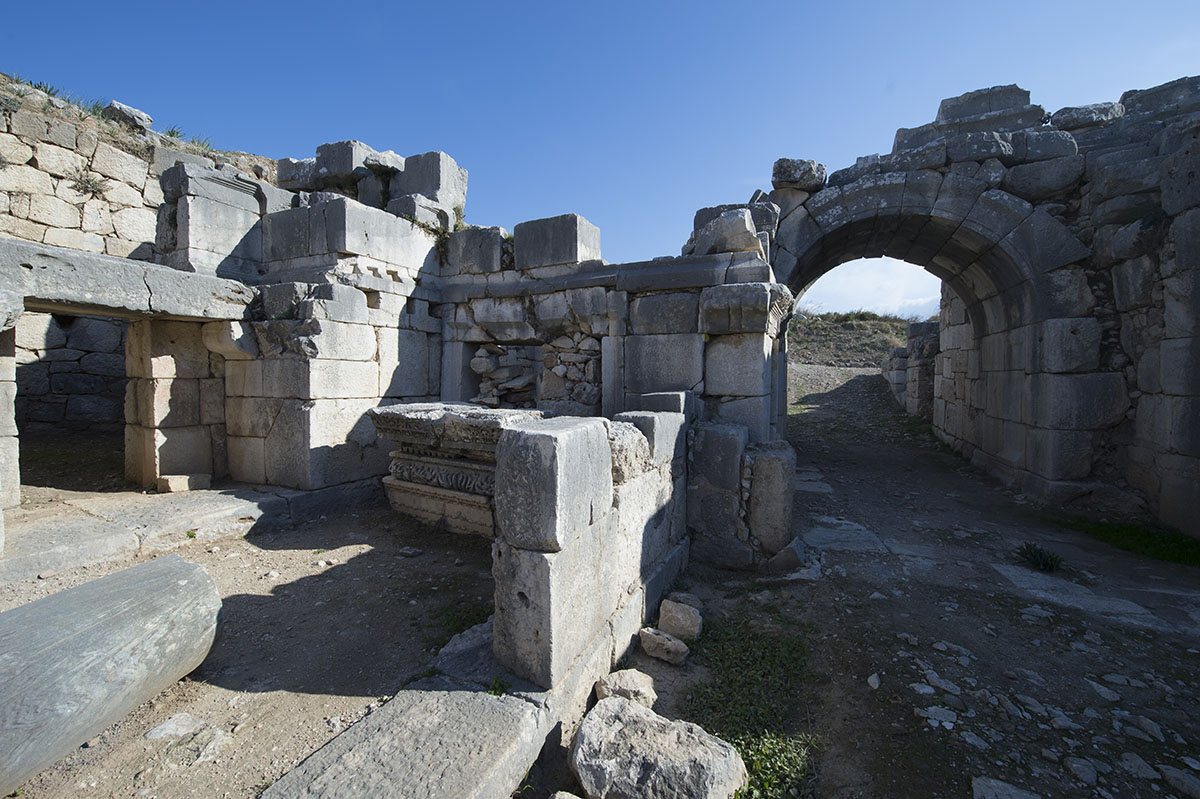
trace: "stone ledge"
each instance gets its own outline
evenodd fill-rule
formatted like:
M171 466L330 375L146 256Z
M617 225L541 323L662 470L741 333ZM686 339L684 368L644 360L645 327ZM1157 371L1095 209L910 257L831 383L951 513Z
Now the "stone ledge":
M24 295L28 309L51 311L99 311L112 316L187 319L242 319L250 317L248 307L254 296L254 290L237 281L183 272L137 261L0 237L0 288Z

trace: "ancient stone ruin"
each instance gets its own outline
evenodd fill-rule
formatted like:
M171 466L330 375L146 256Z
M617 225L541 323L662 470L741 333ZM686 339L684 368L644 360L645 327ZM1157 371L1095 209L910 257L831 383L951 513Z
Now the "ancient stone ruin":
M196 487L219 481L305 490L324 502L344 503L385 491L394 509L447 530L494 540L495 619L442 654L442 671L386 705L389 723L404 726L433 706L446 718L441 731L421 731L423 747L503 732L505 746L486 748L472 779L501 793L520 779L557 723L578 718L594 683L624 655L689 557L728 567L763 568L788 555L794 453L781 437L786 412L787 328L795 300L822 275L848 260L886 255L921 266L944 281L940 322L913 325L908 343L883 366L896 398L974 464L1027 493L1064 505L1142 507L1166 524L1200 536L1200 179L1200 78L1185 78L1110 102L1048 113L1017 86L995 87L944 100L930 125L897 131L894 150L831 173L814 161L782 158L773 165L772 188L740 203L700 209L681 255L618 265L602 260L599 230L576 213L523 222L512 230L463 225L468 173L444 152L402 156L351 140L319 145L313 158L280 160L276 170L184 154L157 140L143 159L31 111L6 109L0 117L0 425L0 494L7 508L19 502L18 433L35 424L123 424L126 478L138 486ZM374 739L365 731L341 736L268 792L283 797L344 772L346 752L370 750ZM524 681L519 692L491 696L488 663ZM416 774L424 767L416 753L403 767Z

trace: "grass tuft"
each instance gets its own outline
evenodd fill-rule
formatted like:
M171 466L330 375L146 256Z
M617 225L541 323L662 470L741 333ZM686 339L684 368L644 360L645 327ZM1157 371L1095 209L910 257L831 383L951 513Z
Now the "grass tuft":
M692 649L695 660L711 670L712 679L693 686L685 698L682 715L735 747L745 762L749 775L748 786L737 795L743 799L768 799L811 795L813 775L813 739L794 730L791 716L806 680L807 644L793 633L768 628L744 616L730 619L711 619L704 635Z
M1032 542L1024 542L1016 551L1016 557L1019 562L1044 572L1053 572L1062 566L1064 560L1061 556L1046 549Z

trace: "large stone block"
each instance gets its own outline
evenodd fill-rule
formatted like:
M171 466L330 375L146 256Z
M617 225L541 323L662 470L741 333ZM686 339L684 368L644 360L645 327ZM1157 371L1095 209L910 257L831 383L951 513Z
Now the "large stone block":
M1030 99L1029 92L1013 84L976 90L954 97L941 100L934 123L946 123L970 118L999 111L1006 111L1023 108L1029 105Z
M756 541L767 557L775 555L791 542L794 536L791 530L791 515L793 500L792 486L796 468L796 455L791 445L781 441L770 444L755 445L747 450L747 455L751 460L751 479L748 521L750 536Z
M760 396L770 393L772 374L771 363L772 339L764 334L747 333L743 334L711 336L705 346L705 394L709 396Z
M1086 372L1099 368L1102 327L1096 318L1050 319L1041 325L1040 348L1042 368L1048 372Z
M700 332L707 334L753 333L775 332L771 329L790 311L792 303L791 292L783 285L767 283L740 283L710 287L703 290L700 297Z
M1200 336L1195 337L1170 339L1162 341L1159 347L1160 379L1163 393L1186 396L1200 396Z
M654 294L634 298L629 304L629 332L635 334L656 334L697 333L698 295L693 292L676 292L674 293Z
M1093 456L1093 433L1086 431L1052 430L1032 427L1026 433L1025 441L1026 451L1025 461L1029 470L1048 480L1080 480L1088 477L1091 471Z
M195 322L146 320L131 323L126 338L126 363L129 376L147 378L204 378L210 376L209 353L204 343L201 323Z
M516 268L521 269L559 264L567 264L601 259L600 230L579 214L566 214L560 216L518 223L514 229L514 256Z
M347 198L337 198L312 206L310 220L310 252L368 256L390 264L402 265L412 269L436 272L438 268L436 236L412 223L381 210L367 206Z
M640 394L673 391L687 391L696 389L704 378L704 337L699 334L672 334L668 335L637 335L625 337L625 378L627 391Z
M379 397L402 397L425 396L436 391L437 383L431 383L429 365L431 353L436 352L440 357L441 347L430 347L428 334L415 331L380 328L377 333L379 341Z
M502 255L507 234L502 227L470 227L452 232L448 240L446 274L484 274L500 271L503 267Z
M1122 420L1130 404L1124 377L1118 373L1094 373L1090 374L1034 374L1029 379L1029 391L1024 395L1022 418L1039 427L1072 430L1092 430L1114 425Z
M587 527L607 515L612 499L612 457L605 422L598 419L563 418L534 421L503 431L497 444L495 505L499 535L513 547L557 553L582 535Z
M610 517L604 517L596 529L583 532L563 550L554 552L533 551L513 546L503 539L493 544L493 575L495 579L494 653L498 662L516 675L546 688L559 684L577 657L601 631L625 591L614 582L605 582L613 564L606 551L612 542Z
M772 184L775 189L792 189L811 193L818 191L824 186L827 175L826 165L810 160L781 158L774 163L772 174Z
M769 441L772 437L771 425L773 417L773 409L770 395L763 395L721 400L716 407L715 418L725 422L746 427L750 441L755 442Z
M391 177L390 194L394 197L411 194L422 194L448 210L464 208L468 179L467 171L461 167L446 153L437 151L405 158L403 170Z
M221 266L223 259L230 258L238 270L245 271L245 262L257 263L262 261L262 232L257 213L201 197L185 196L176 205L176 239L178 249L184 251L184 255L194 271L212 274L225 274ZM216 264L202 256L204 252L217 255ZM199 250L203 253L193 254L190 250Z

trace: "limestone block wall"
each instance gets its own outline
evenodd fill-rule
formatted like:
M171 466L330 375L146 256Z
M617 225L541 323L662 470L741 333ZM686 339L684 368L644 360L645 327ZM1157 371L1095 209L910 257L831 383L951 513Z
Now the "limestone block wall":
M496 540L493 546L493 574L496 580L493 650L499 665L547 689L568 678L588 683L607 671L635 644L637 633L687 559L688 545L683 481L686 422L682 414L644 412L621 415L611 421L600 418L555 418L522 422L502 432L496 449L495 496Z
M210 331L210 345L224 352L227 447L230 477L240 481L312 490L386 474L388 448L377 436L366 413L369 408L400 401L434 400L440 380L441 320L428 315L427 303L395 295L370 309L367 292L339 283L313 284L287 283L262 287L263 312L271 319Z
M130 325L126 341L126 364L129 377L125 395L125 479L142 486L153 485L159 476L206 474L218 479L228 474L226 450L224 386L225 358L205 347L202 322L190 321L138 320Z
M16 327L15 346L17 393L15 408L17 426L27 432L38 427L61 429L116 428L124 423L124 402L126 382L125 339L128 322L120 319L56 315L30 312L22 315Z
M881 371L887 383L890 392L901 408L906 408L907 374L908 351L906 347L896 347L881 364Z
M115 123L89 117L74 107L17 83L6 83L0 89L0 235L87 251L143 260L155 259L155 219L163 194L157 177L165 167L180 159L212 163L205 158L184 153L145 138L129 148L143 152L139 156L114 145Z

